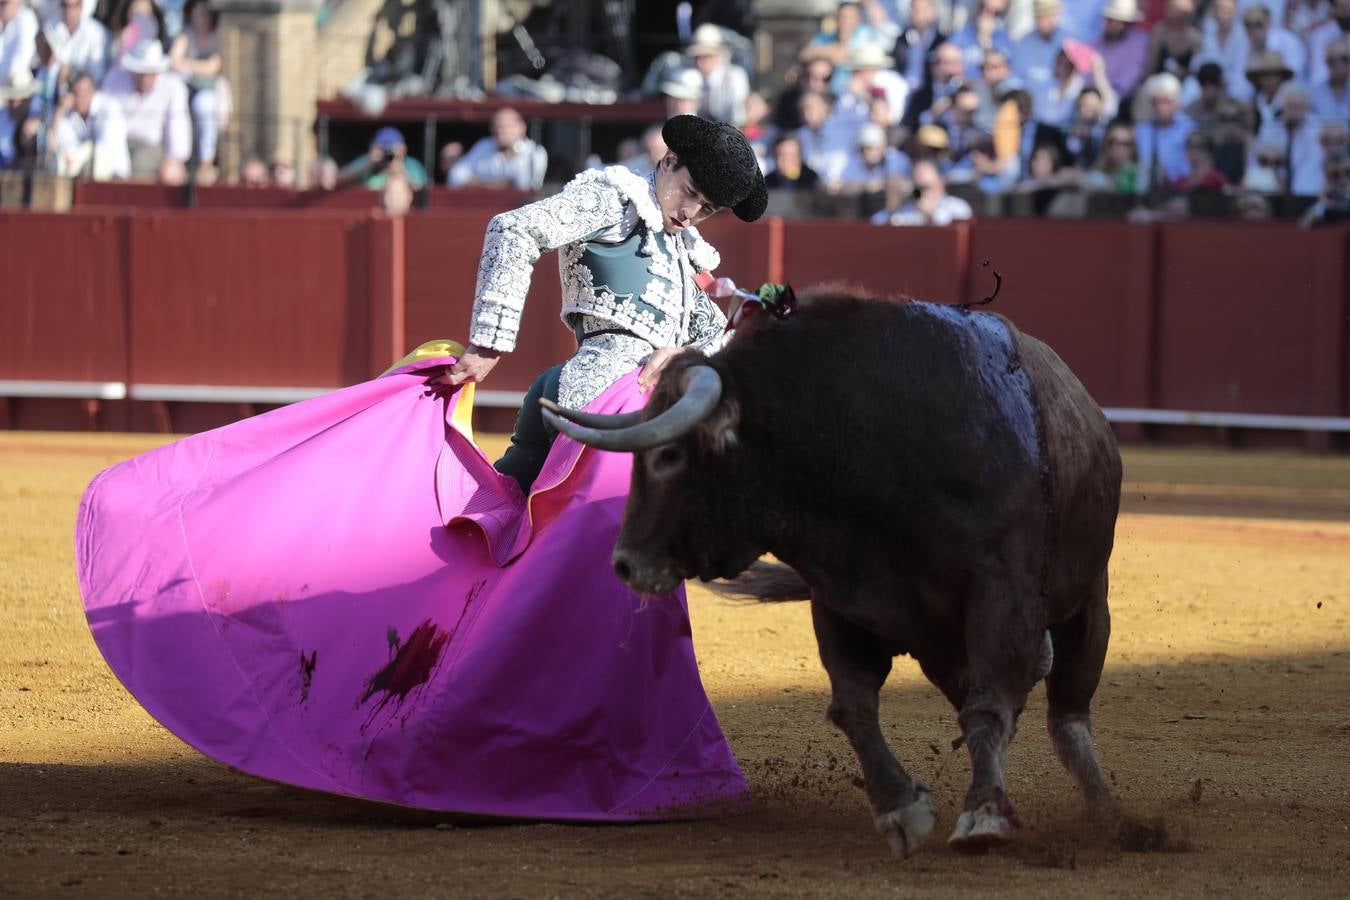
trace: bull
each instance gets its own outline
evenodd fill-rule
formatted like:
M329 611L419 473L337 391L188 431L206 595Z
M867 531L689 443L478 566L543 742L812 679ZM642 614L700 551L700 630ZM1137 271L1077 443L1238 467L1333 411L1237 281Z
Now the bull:
M1119 503L1122 464L1112 430L1083 385L1049 347L996 314L914 301L869 300L837 289L803 297L790 318L753 317L715 357L686 352L669 363L643 412L604 417L550 407L545 413L558 430L592 447L634 453L631 492L612 562L617 575L639 593L666 593L685 578L731 579L728 589L767 600L809 596L814 630L832 691L827 716L844 733L858 757L876 826L897 854L908 857L930 833L937 817L928 786L908 775L883 738L878 716L880 690L897 655L909 654L954 707L972 766L971 784L948 844L970 852L1010 840L1021 824L1004 788L1004 758L1030 690L1045 675L1049 731L1056 753L1096 815L1117 809L1092 745L1090 705L1102 672L1109 637L1108 566ZM782 563L755 562L768 553Z

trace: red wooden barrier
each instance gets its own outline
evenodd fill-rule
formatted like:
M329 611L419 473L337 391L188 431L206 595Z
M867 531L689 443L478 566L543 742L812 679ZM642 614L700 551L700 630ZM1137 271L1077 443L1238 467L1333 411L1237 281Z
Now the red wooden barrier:
M1083 381L1098 402L1107 406L1146 407L1150 405L1150 390L1155 230L1150 226L1133 226L1122 222L981 221L971 229L970 270L973 274L967 299L974 300L986 295L995 283L990 269L998 269L1004 277L1003 288L989 309L1009 317L1020 328L1050 344ZM989 270L979 267L987 259Z
M936 301L956 301L964 298L966 278L964 263L964 227L932 228L877 227L866 223L814 220L784 222L782 261L783 277L799 288L824 282L845 283L882 296L907 296Z
M79 381L124 381L127 361L127 287L123 267L127 241L124 219L100 214L0 213L0 379Z
M1346 406L1347 233L1344 229L1306 231L1276 224L1219 225L1180 224L1163 226L1158 258L1157 403L1164 408L1314 415L1340 415L1350 412Z
M304 216L194 211L138 213L130 217L129 283L131 287L131 353L128 380L143 383L330 387L354 382L372 375L372 266L369 217L329 213Z
M192 200L198 209L257 209L294 210L327 209L372 210L381 208L381 193L359 186L353 186L331 191L317 190L300 190L276 187L250 187L223 184L196 187ZM81 180L74 183L73 206L80 210L95 208L182 209L188 207L189 193L187 187L135 182L98 182ZM430 188L427 201L429 209L469 209L496 212L516 207L530 201L534 195L525 191L485 188L452 189L437 185Z

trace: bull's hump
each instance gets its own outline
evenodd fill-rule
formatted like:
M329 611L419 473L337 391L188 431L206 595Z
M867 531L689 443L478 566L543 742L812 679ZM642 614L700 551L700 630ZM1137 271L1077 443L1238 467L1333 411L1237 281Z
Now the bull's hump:
M958 339L956 345L963 359L963 367L973 375L991 405L1006 422L1028 458L1039 465L1038 419L1030 380L1025 370L1009 323L997 315L963 309L957 306L920 302L914 302L911 307L941 321Z

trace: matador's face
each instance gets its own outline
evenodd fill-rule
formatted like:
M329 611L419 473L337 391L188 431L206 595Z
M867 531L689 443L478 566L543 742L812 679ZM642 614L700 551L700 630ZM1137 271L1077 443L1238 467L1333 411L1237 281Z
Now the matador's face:
M678 234L691 225L697 225L719 211L720 207L713 204L694 185L687 167L679 166L676 155L669 151L658 165L655 174L655 183L657 199L663 215L664 229L667 233Z

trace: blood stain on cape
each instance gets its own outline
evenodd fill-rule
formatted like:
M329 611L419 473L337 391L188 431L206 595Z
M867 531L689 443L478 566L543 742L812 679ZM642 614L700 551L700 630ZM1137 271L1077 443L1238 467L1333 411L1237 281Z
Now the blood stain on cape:
M308 699L317 659L317 648L307 656L302 649L300 656L300 663L302 679L301 692L301 704Z
M384 694L373 712L377 712L392 700L398 705L415 689L428 681L451 635L428 619L419 625L402 644L393 643L391 649L396 649L391 660L367 682L366 689L357 706L363 705L378 692Z

